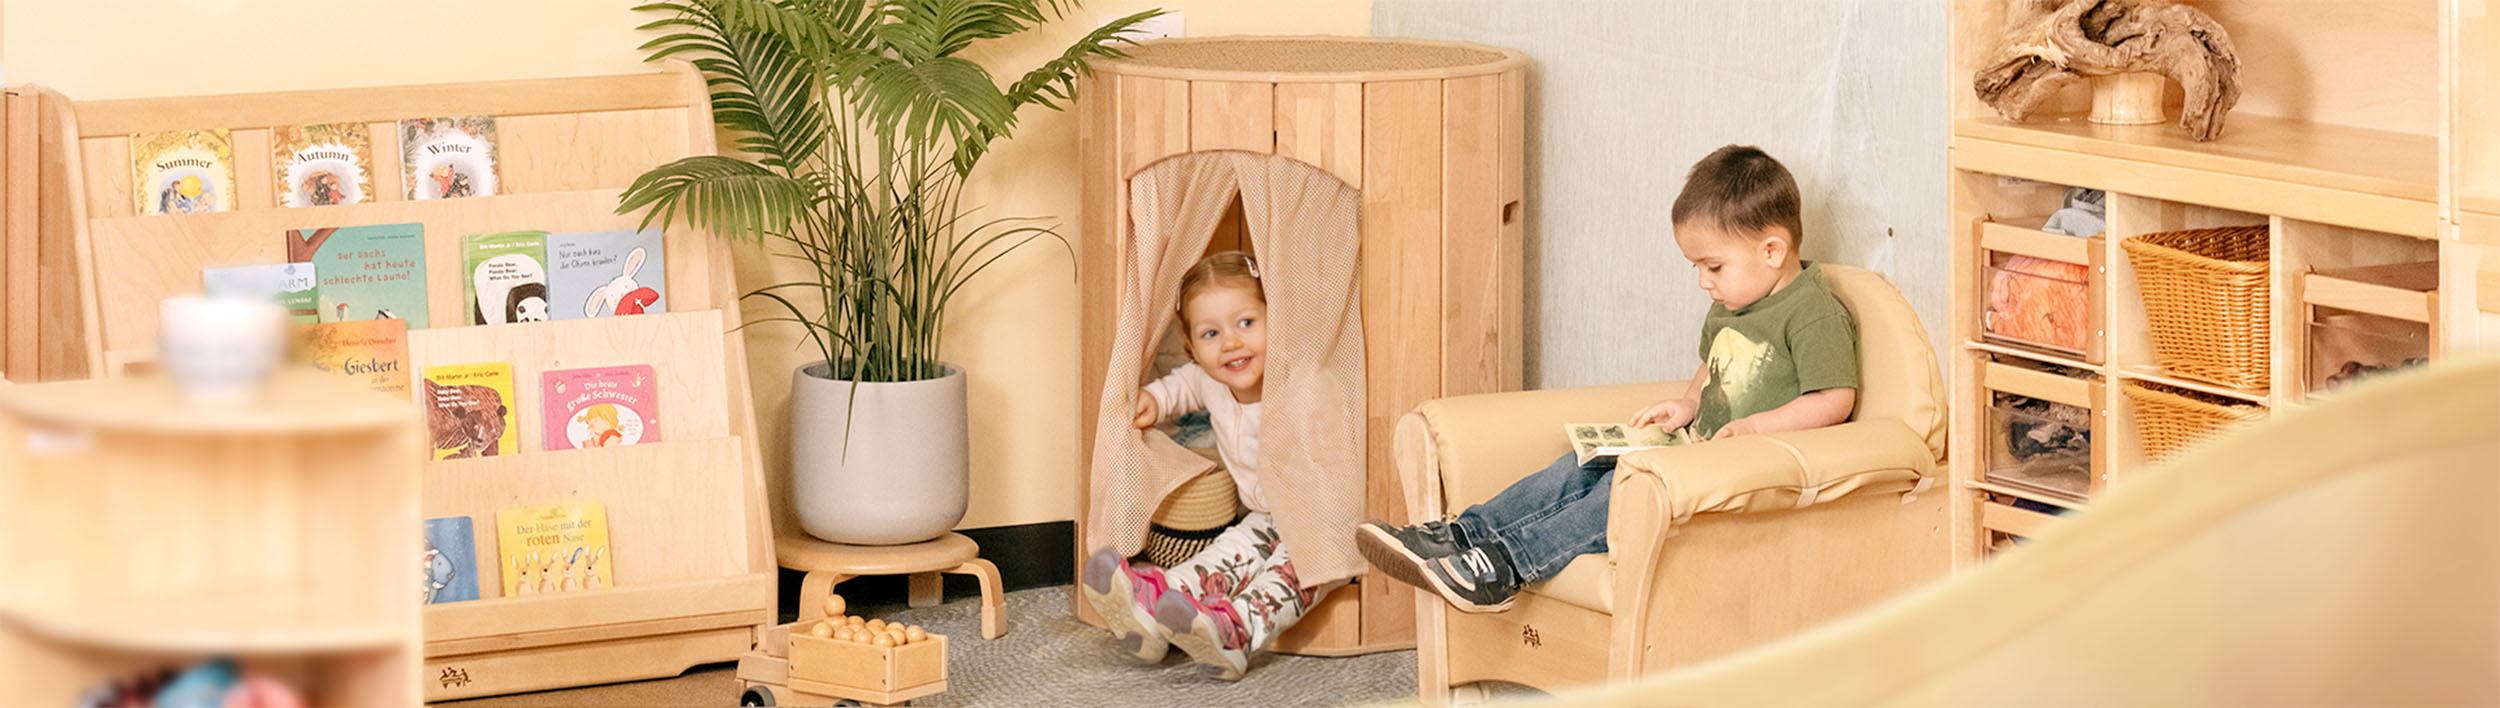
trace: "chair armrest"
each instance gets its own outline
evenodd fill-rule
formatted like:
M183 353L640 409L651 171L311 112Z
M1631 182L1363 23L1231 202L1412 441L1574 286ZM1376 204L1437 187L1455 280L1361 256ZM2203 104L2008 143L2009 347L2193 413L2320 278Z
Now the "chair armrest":
M1666 520L1679 525L1698 513L1763 511L1801 508L1857 492L1906 491L1936 472L1937 457L1919 436L1897 419L1886 418L1852 422L1810 430L1737 437L1694 445L1640 451L1619 459L1615 485L1645 480L1661 485Z
M1400 419L1394 435L1393 454L1412 522L1439 518L1464 507L1487 500L1507 486L1542 468L1568 449L1562 425L1627 420L1635 411L1684 388L1681 381L1458 396L1425 401Z

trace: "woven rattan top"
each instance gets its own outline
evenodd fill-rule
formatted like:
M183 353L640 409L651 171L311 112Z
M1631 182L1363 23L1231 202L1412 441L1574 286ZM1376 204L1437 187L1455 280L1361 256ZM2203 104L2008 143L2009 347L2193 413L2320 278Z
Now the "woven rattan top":
M1397 75L1414 74L1469 75L1495 72L1508 67L1515 54L1476 45L1448 42L1322 37L1294 38L1242 38L1169 39L1146 42L1129 49L1129 57L1100 64L1119 73L1170 74L1176 72L1195 75L1228 74L1268 77L1304 75L1359 79L1371 75Z

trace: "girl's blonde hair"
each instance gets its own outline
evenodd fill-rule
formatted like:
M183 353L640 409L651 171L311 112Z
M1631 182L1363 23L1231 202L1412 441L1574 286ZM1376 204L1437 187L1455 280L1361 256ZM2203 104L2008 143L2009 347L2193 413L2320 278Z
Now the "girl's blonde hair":
M1183 276L1180 287L1179 303L1183 307L1194 298L1210 290L1223 287L1236 287L1251 290L1262 302L1266 299L1257 264L1250 255L1241 251L1222 251L1207 256L1190 268Z

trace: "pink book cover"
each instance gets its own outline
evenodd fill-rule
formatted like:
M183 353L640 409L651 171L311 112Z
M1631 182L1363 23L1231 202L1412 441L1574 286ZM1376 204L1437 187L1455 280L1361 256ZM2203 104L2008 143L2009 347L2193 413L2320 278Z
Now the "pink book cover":
M632 445L659 440L655 375L650 365L623 366L545 371L542 375L544 448L549 451Z

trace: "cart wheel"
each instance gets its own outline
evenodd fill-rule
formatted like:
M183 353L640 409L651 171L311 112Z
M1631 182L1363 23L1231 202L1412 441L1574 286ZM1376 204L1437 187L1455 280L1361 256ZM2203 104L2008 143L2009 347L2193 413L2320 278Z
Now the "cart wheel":
M739 706L777 706L776 697L770 687L759 685L747 688L742 694L739 700Z

